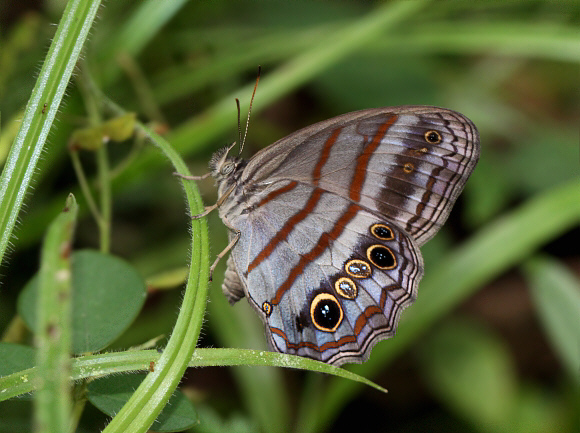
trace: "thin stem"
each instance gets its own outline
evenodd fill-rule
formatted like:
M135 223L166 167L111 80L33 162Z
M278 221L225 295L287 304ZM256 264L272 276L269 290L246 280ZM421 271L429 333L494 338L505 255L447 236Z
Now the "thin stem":
M111 180L107 148L107 143L104 143L97 151L97 162L98 182L100 193L100 213L101 217L98 221L100 240L100 251L105 253L110 251L110 238L112 214ZM83 96L83 100L89 117L89 124L93 126L99 125L102 121L101 108L97 94L93 91L93 85L87 65L83 63L82 71L78 80L79 88Z
M134 138L132 146L128 154L110 170L110 177L111 181L125 171L137 158L141 152L143 148L145 140L143 136L137 135Z
M111 183L110 177L107 145L105 142L102 147L97 152L97 158L98 180L100 188L100 201L101 207L102 223L100 226L100 250L104 253L109 252L110 248L110 238L112 214L112 206Z
M84 196L90 211L94 218L100 229L103 224L103 219L98 209L97 205L95 201L78 155L78 151L74 150L71 150L70 154L73 167L77 177L79 184Z

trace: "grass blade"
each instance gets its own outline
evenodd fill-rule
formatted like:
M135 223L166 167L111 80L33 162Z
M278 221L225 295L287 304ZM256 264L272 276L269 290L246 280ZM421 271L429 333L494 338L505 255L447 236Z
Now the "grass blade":
M223 366L260 366L290 368L327 374L358 382L374 388L382 392L387 392L384 388L357 374L341 368L326 364L306 358L272 352L246 349L219 349L215 348L207 349L196 349L187 366L192 367ZM83 356L73 359L71 380L79 380L99 376L124 372L141 371L149 371L150 363L154 362L157 371L161 355L155 350L139 350ZM0 378L0 402L35 390L36 379L39 373L38 368L34 367L1 377Z
M72 338L71 323L72 294L70 254L78 207L74 196L70 195L63 211L49 227L42 249L37 314L38 319L36 334L38 348L37 355L37 391L35 401L35 417L39 432L49 432L60 433L68 430L70 421L71 403L71 362Z
M2 260L10 241L17 218L27 192L31 184L37 163L43 149L68 83L92 24L100 4L100 0L72 0L68 2L26 108L20 128L11 149L0 179L0 261Z
M524 263L524 269L527 279L529 280L533 299L539 316L551 343L568 373L576 382L580 383L580 282L568 269L558 262L547 258L536 257Z

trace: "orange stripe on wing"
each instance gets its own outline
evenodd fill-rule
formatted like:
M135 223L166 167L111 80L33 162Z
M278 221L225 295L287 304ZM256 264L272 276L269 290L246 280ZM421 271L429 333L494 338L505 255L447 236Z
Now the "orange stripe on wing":
M259 253L250 264L247 271L249 273L263 262L274 250L279 243L285 240L296 224L304 220L315 207L321 197L323 191L317 188L315 188L304 208L295 214L286 222L282 228ZM318 185L322 170L328 159L332 148L343 129L337 127L326 141L312 174L314 181L314 185ZM294 186L284 191L290 184L271 193L263 200L259 204L261 206L279 195L292 189L298 183L294 181Z
M376 314L382 314L384 310L375 305L373 305L368 307L360 314L355 323L354 330L355 335L359 335L362 330L370 318L371 317Z
M397 115L392 115L382 124L381 124L377 132L370 143L364 148L362 153L357 158L357 164L355 170L354 176L349 189L349 197L354 201L360 201L361 192L364 181L366 177L366 173L369 161L371 157L377 149L388 130L394 123L398 117Z
M296 350L300 348L306 347L321 353L327 350L327 349L336 348L349 343L357 343L357 337L362 331L367 324L371 317L377 314L384 314L384 310L388 291L400 288L400 286L393 284L382 289L382 292L379 305L372 305L368 307L360 314L355 322L354 330L354 335L343 336L338 341L331 341L319 346L314 343L306 341L302 341L297 343L291 343L284 332L280 329L275 327L269 327L270 331L284 339L288 348ZM381 332L390 332L391 328L390 326ZM401 307L395 306L395 309Z
M259 253L250 264L247 272L249 273L254 269L265 259L269 256L280 242L286 239L286 238L296 224L305 219L315 207L323 193L323 190L316 188L305 205L302 210L295 214L290 218L287 221L282 228Z
M330 232L323 233L314 248L306 254L301 256L299 262L291 271L289 275L276 292L275 297L269 302L273 305L276 305L280 302L283 295L291 286L295 280L309 263L325 251L330 244L330 242L336 240L341 233L348 222L352 220L360 208L357 204L351 204L347 210L339 219L335 224Z
M304 341L297 343L291 343L284 332L278 328L270 327L271 332L281 337L285 340L287 348L290 348L296 350L303 347L307 347L319 352L323 352L329 349L333 348L337 348L343 345L348 343L352 343L356 342L356 337L353 335L348 335L341 338L337 341L331 341L319 346L311 342Z
M298 184L298 182L297 181L293 181L283 187L278 189L271 192L263 199L257 204L257 207L261 206L265 204L279 196L294 189Z
M332 241L336 240L342 233L346 225L354 218L361 206L352 203L334 225L330 232L323 233L314 247L309 253L301 256L299 262L290 272L287 278L277 290L275 297L269 302L273 305L277 305L280 302L283 295L291 286L296 279L303 271L306 265L323 253ZM377 148L390 127L397 119L398 115L391 115L384 123L380 125L377 132L370 143L369 142L357 158L357 162L354 175L349 189L350 193L350 199L358 201L360 198L360 193L366 176L366 172L370 158Z
M329 157L332 148L339 136L342 131L342 128L338 128L333 131L330 137L326 141L320 157L313 171L312 175L315 185L318 185L321 176L321 172Z

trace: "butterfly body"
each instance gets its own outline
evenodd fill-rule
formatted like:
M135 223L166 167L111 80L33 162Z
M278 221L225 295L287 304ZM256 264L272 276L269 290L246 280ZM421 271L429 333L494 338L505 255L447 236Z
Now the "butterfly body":
M238 238L229 258L223 288L232 303L246 296L263 320L271 347L277 351L304 356L335 364L365 361L375 343L394 334L401 311L415 299L423 268L419 246L432 237L444 222L476 163L479 151L477 130L467 118L450 110L425 106L406 106L373 109L350 113L309 126L263 149L248 161L227 156L227 149L217 152L209 165L217 180L219 197L224 197L219 216Z

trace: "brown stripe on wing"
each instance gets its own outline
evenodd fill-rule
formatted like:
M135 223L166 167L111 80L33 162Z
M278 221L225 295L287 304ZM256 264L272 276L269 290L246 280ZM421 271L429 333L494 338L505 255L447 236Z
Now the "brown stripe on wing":
M436 218L426 218L426 222L413 231L413 227L421 217L430 199L435 184L440 173L449 166L446 156L453 156L453 153L442 157L442 163L443 165L435 167L431 172L428 179L425 190L421 198L421 201L417 204L414 217L410 218L406 226L407 232L412 234L416 239L420 237L418 233L422 231L425 233L428 229L426 229L427 226L432 227L438 219ZM437 113L439 118L444 122L444 127L449 131L447 132L455 137L450 144L457 154L457 149L454 143L458 138L453 131L453 130L448 127L449 121L442 116L441 113ZM439 201L438 206L440 206L442 201L447 198L449 189L452 185L452 181L456 174L452 178L446 187Z
M355 336L358 336L368 321L373 315L378 314L383 314L383 310L375 305L371 305L364 310L358 317L355 323L354 332ZM390 327L387 329L390 330Z
M326 232L322 234L314 248L311 249L308 253L301 256L298 264L293 267L285 281L278 287L275 297L269 302L273 305L279 304L283 295L291 286L296 279L302 272L306 266L308 264L324 252L331 242L337 239L343 231L347 223L351 221L356 215L358 211L362 208L355 204L351 204L346 211L335 224L330 232Z
M456 172L450 180L449 185L450 192L448 195L446 190L444 194L450 202L454 202L461 191L475 165L477 158L473 155L477 153L476 136L475 127L469 120L457 115L456 113L448 113L456 118L460 122L465 136L465 153L462 159L456 163L464 169ZM441 215L445 211L449 212L449 208L440 206L443 197L435 207L440 210L431 223L427 223L423 228L418 231L417 236L419 238L430 231L436 221L439 221ZM451 144L457 152L456 142L460 140L456 134ZM439 225L443 224L440 220Z
M291 181L291 182L283 187L282 187L271 192L255 206L259 207L265 204L283 194L290 191L295 188L298 184L298 182L296 181Z
M369 161L371 157L377 149L388 130L394 123L398 117L397 115L392 115L382 124L381 124L371 143L366 146L361 154L357 158L357 162L354 175L349 190L349 198L359 203L361 194L362 186L366 177L366 173Z
M342 233L347 225L356 215L361 208L359 205L352 203L343 214L336 222L331 230L322 234L317 243L307 254L301 256L298 264L293 267L285 281L278 287L275 297L269 302L273 305L277 305L281 301L282 297L308 264L324 252L331 242L336 240ZM374 153L390 127L397 120L398 116L393 114L387 118L385 122L380 125L371 142L366 145L361 154L357 157L357 161L354 174L349 190L350 198L356 201L360 201L360 194L366 175L368 165L370 158Z
M304 208L295 214L287 221L279 232L273 237L248 266L247 273L249 273L263 262L274 250L279 243L285 240L296 224L305 219L315 207L322 195L322 190L315 188ZM318 185L322 169L328 160L332 147L335 143L343 128L336 128L332 133L325 143L319 158L312 173L314 186ZM297 182L294 181L294 186L288 190L288 185L272 192L263 200L258 205L262 205L296 186Z
M444 113L455 118L462 128L465 136L465 155L458 149L457 144L459 140L458 136L449 125L450 121L443 116L442 113L437 113L439 118L444 122L445 127L450 135L453 135L453 140L449 143L454 151L442 156L443 165L435 168L431 173L426 186L426 190L416 208L415 215L407 223L406 229L420 244L424 243L423 236L430 232L434 225L440 226L445 222L439 217L446 212L448 213L471 172L475 163L470 164L476 149L476 145L474 141L475 134L472 125L468 120L454 112L446 112ZM447 182L447 185L439 199L432 207L435 209L430 218L426 218L425 223L414 230L411 228L421 217L432 196L433 187L437 181L440 173L448 167L449 163L447 157L451 158L457 155L462 155L460 160L455 163L464 169L455 172ZM441 204L446 201L444 206Z
M403 289L399 284L392 284L381 289L381 296L378 305L370 305L358 316L355 322L353 330L353 335L348 335L341 338L339 340L331 341L319 346L311 342L303 341L296 343L290 343L285 333L278 328L273 327L269 327L271 332L281 337L285 340L287 347L295 350L306 347L320 353L333 348L338 348L346 344L353 343L358 344L358 349L351 352L357 354L364 353L367 349L368 345L384 334L394 333L396 318L408 303L413 294L407 291L398 298L393 298L394 304L388 316L385 316L389 326L373 329L362 342L358 342L358 337L370 320L375 315L385 315L385 309L389 293L393 291ZM332 363L336 360L340 359L345 356L343 353L340 357L336 355L325 361ZM410 277L413 281L419 271L418 266ZM411 287L415 284L411 282ZM402 268L407 266L405 263Z
M358 337L370 318L376 314L385 314L385 306L389 291L390 291L402 288L396 284L392 284L392 285L385 287L381 290L381 295L379 305L372 305L366 308L358 317L355 323L354 330L354 334ZM399 302L395 301L397 305L392 310L392 314L386 319L391 323L391 317L394 312L401 307ZM386 328L381 328L380 333L390 332L392 329L390 325ZM405 297L405 301L408 297L408 294L398 299ZM371 332L365 341L373 335ZM365 345L364 341L361 346Z
M417 205L415 211L415 215L408 220L406 227L406 231L416 237L418 237L417 233L425 228L429 221L428 219L425 225L417 228L417 230L413 230L414 224L421 218L426 206L429 201L432 194L433 188L441 171L447 168L447 161L443 158L443 166L438 166L433 169L430 174L423 194L420 201ZM442 199L445 197L443 194ZM435 221L433 219L433 224ZM444 191L447 193L447 190Z
M315 188L305 206L297 213L287 220L284 225L254 259L250 264L247 271L249 273L253 270L274 251L276 247L281 241L285 240L296 224L305 219L315 207L320 199L324 191L319 188Z
M328 159L332 148L339 136L342 131L342 128L336 128L331 135L326 141L320 157L313 171L312 175L314 184L318 185L320 178L322 170Z
M314 350L318 352L323 352L329 349L333 348L337 348L343 345L349 343L353 343L357 341L354 335L348 335L343 337L336 341L330 341L319 346L312 342L302 341L298 343L291 343L285 333L281 329L274 327L269 327L270 331L275 334L281 337L285 340L287 348L290 348L296 350L303 347L307 347Z

